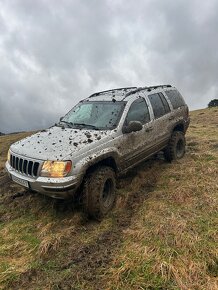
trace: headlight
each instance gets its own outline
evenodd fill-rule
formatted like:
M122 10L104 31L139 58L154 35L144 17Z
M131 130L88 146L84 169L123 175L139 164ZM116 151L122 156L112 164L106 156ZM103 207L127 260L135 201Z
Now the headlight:
M70 161L45 161L43 164L40 175L46 177L54 177L58 178L66 176L70 171L72 166L72 162Z
M9 148L7 155L7 160L10 164L10 150Z

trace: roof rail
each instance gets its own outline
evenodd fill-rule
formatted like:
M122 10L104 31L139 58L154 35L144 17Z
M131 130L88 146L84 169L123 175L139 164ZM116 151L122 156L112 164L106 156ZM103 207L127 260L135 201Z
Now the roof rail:
M147 90L150 91L153 89L161 88L172 87L172 86L168 84L169 85L163 85L151 86L147 87Z
M107 90L98 92L93 94L88 97L89 98L91 98L108 92L113 92L114 90L114 92L118 90L123 90L127 89L125 90L130 89L137 89L137 87L122 87L124 88L119 88Z
M157 85L157 86L141 87L139 87L134 90L127 93L123 99L123 100L130 95L140 91L143 90L145 90L150 91L154 89L160 88L173 87L170 85Z
M129 92L124 96L123 100L130 95L140 91L149 88L147 87L139 87L134 90Z

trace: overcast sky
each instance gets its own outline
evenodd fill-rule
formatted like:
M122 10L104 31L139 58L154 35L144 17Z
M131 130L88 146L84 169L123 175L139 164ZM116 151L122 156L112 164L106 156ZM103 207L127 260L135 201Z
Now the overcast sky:
M17 0L0 0L0 131L7 132L37 129L49 126L56 121L81 99L96 91L125 86L141 86L159 84L171 84L176 86L183 95L191 110L206 107L210 100L218 97L218 0L199 1L195 0L146 0L142 1L120 0Z

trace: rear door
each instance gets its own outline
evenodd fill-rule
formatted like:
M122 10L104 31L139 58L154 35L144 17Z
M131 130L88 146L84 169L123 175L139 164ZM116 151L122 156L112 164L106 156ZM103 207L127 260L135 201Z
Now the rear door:
M154 152L158 150L160 150L167 144L171 134L171 125L170 127L172 115L171 114L171 110L168 102L164 96L161 92L157 93L147 95L148 102L149 102L153 112L153 120L152 124L153 132L152 147L149 149Z

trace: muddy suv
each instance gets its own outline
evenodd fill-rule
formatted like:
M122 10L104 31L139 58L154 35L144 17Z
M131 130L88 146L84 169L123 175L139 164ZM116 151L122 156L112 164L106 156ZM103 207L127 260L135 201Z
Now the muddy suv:
M13 181L31 190L56 198L66 198L76 194L76 192L81 194L85 209L89 215L98 218L103 216L112 208L115 201L116 185L116 177L159 151L163 150L167 161L182 158L185 152L185 133L189 124L189 113L188 108L177 89L168 85L161 86L120 88L96 93L78 103L73 109L60 119L59 123L11 145L8 154L8 159L6 163L6 168Z

